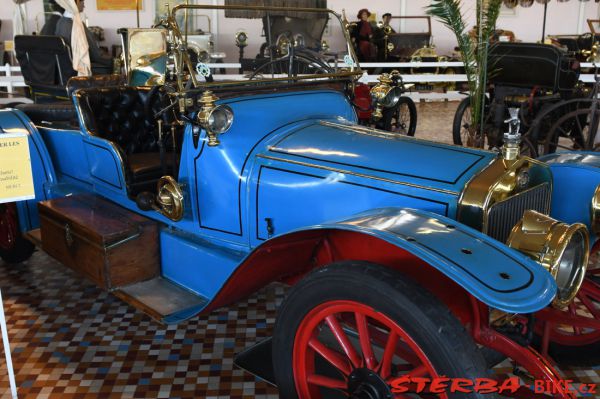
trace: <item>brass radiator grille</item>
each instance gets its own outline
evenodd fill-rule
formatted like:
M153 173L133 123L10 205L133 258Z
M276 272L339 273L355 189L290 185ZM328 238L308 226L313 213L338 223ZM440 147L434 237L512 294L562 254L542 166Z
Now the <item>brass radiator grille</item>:
M521 218L526 210L534 210L544 214L548 214L550 210L551 196L551 190L548 183L544 183L517 194L505 200L492 205L488 212L487 227L487 234L501 242L505 243L512 229Z

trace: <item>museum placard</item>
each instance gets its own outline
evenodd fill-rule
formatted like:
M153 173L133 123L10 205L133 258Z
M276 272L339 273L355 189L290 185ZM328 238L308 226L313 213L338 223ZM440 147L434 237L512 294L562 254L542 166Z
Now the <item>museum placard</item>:
M97 10L102 11L108 11L131 10L136 10L136 6L140 8L140 11L143 7L143 0L139 0L139 6L137 0L97 0L96 2Z
M35 198L35 194L33 182L31 162L27 135L23 133L0 134L0 203L27 200Z

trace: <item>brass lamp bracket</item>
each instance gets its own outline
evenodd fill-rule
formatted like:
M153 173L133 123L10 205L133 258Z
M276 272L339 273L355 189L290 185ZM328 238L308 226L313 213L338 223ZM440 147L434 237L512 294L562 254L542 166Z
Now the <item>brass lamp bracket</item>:
M209 89L203 93L202 97L198 100L201 110L197 117L200 125L206 130L208 138L208 146L216 146L220 144L218 137L209 127L209 119L211 112L215 107L215 103L220 99L212 93Z

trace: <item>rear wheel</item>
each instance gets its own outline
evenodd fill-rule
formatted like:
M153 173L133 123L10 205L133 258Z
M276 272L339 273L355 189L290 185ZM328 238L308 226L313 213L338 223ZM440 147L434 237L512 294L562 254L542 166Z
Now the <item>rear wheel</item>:
M545 140L544 150L544 154L566 151L580 150L591 151L600 151L600 139L594 131L597 130L600 119L600 111L596 111L593 117L589 109L578 109L564 115L555 122L549 130ZM590 125L595 125L595 129Z
M365 262L342 262L315 271L295 286L280 308L273 339L273 364L281 397L306 399L365 398L377 399L430 397L432 394L402 394L392 392L391 382L400 377L452 377L473 379L487 376L484 359L460 323L445 306L416 283L383 267ZM445 392L437 397L449 399L457 398L482 399L495 397L490 395ZM414 392L416 386L404 385Z
M19 228L16 207L14 203L0 204L0 258L10 264L22 262L30 258L33 253L35 248L33 244L22 237Z
M486 138L485 134L482 135L480 130L473 127L471 122L472 114L471 102L469 96L461 101L456 111L453 121L452 131L453 139L453 143L456 145L471 147L484 148L486 144Z

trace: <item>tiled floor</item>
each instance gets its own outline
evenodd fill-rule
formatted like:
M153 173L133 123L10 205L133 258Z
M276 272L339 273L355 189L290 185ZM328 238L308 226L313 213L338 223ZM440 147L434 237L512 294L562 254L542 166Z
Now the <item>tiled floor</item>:
M0 261L0 288L3 296L19 393L21 398L93 398L97 397L206 398L277 398L276 389L233 366L232 362L234 354L268 336L273 325L277 307L285 293L285 287L273 284L238 305L174 326L162 327L143 314L94 286L41 252L37 252L27 263L11 267ZM442 103L418 104L419 120L417 136L439 141L450 142L449 128L457 103ZM576 369L564 370L565 376L577 381L600 383L600 368L594 370ZM9 397L6 368L3 356L0 360L0 396ZM509 368L500 367L497 372L509 372Z
M20 397L26 398L139 397L164 398L278 398L276 389L233 366L233 356L248 346L268 336L274 322L276 309L284 294L284 288L280 286L269 287L246 301L203 317L198 317L176 326L163 327L113 296L104 292L41 252L37 252L28 262L15 266L9 266L0 261L0 284L9 330L13 360ZM3 357L0 369L0 390L8 397L8 380Z

